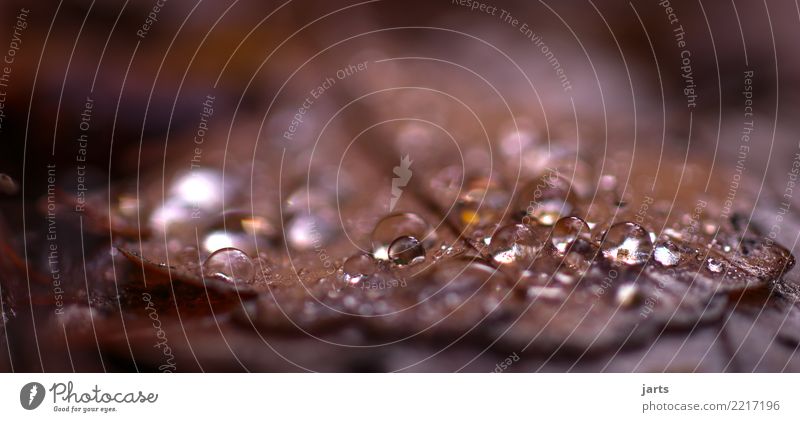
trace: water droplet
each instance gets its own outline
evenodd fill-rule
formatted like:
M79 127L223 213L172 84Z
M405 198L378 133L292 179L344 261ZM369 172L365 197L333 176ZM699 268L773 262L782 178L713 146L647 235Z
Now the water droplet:
M366 254L358 254L347 258L342 267L345 281L351 284L357 284L362 280L376 273L378 269L377 264L373 258Z
M523 259L533 257L541 250L544 240L541 236L537 236L531 228L522 224L511 224L498 229L491 238L488 251L494 261L500 264L509 264Z
M580 273L585 273L589 268L592 262L580 253L575 251L571 251L564 256L564 261L568 267L577 271Z
M210 277L221 278L232 283L249 283L253 278L255 274L253 263L246 253L235 248L223 248L213 253L207 258L203 264L203 275Z
M677 245L670 241L668 241L661 244L657 245L654 251L654 259L663 266L668 267L678 265L682 257L680 250Z
M577 217L566 217L557 221L552 231L551 240L554 247L562 254L566 253L572 243L573 242L580 237L588 238L590 231L588 225L581 219Z
M524 211L527 219L531 218L540 224L550 226L556 223L560 217L572 213L575 202L575 196L569 182L552 170L529 183L522 190L517 205L520 210Z
M414 237L422 243L423 247L428 248L435 242L436 236L429 224L420 216L414 213L397 213L385 217L377 223L372 233L371 238L373 256L377 259L382 260L389 260L388 249L392 242L401 237L406 236Z
M502 217L503 213L508 207L509 197L508 193L499 186L493 179L481 177L482 178L476 178L467 183L466 190L458 199L458 214L460 218L460 223L468 228L486 227L496 222Z
M706 268L713 273L720 273L724 271L725 267L724 263L721 261L717 259L713 258L708 258L706 261Z
M614 225L609 228L604 235L601 244L601 249L605 257L613 261L623 263L629 265L638 265L646 262L653 248L652 242L648 231L637 224L630 222L622 222Z
M390 260L397 265L413 265L424 261L425 257L425 249L417 239L411 236L402 236L392 242L388 249L388 255Z

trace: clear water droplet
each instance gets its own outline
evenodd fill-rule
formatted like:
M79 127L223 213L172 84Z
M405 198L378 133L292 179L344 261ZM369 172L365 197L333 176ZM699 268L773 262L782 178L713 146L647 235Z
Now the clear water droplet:
M541 236L537 236L531 228L522 224L511 224L498 229L491 238L488 251L494 261L500 264L509 264L527 258L533 257L541 250L544 240Z
M715 258L708 258L706 261L706 268L713 273L720 273L724 271L725 267L724 263L721 261Z
M236 248L223 248L213 253L207 258L203 264L203 274L206 276L220 278L232 283L248 283L252 281L255 275L255 271L253 263L246 253Z
M671 267L679 264L682 258L681 252L677 245L670 241L668 241L656 246L653 256L657 262L666 267Z
M604 256L612 261L629 265L639 265L645 263L653 249L653 245L648 231L637 224L630 222L623 222L613 225L608 229L603 237L601 244L601 250Z
M351 284L357 284L364 279L376 273L378 270L377 262L370 256L366 254L358 254L347 258L342 267L343 274L345 281Z
M509 194L499 186L493 179L481 177L468 181L465 192L458 199L458 215L460 219L460 223L467 228L473 228L486 227L496 222L501 218L509 203Z
M429 248L436 240L436 236L431 227L422 217L414 213L397 213L382 218L376 225L371 235L372 253L375 258L381 260L389 260L389 246L397 239L404 236L408 236L413 237L421 242L424 248Z
M416 264L425 260L425 249L419 241L415 237L409 236L402 236L392 242L388 249L388 256L392 263L403 266Z
M585 256L578 252L574 251L571 251L564 256L564 261L568 267L576 271L581 274L586 272L589 268L591 264L591 260L587 259Z
M574 193L569 182L555 172L551 171L528 183L522 190L516 206L526 214L525 220L533 219L537 223L547 226L552 226L563 216L568 215L572 212L576 201Z
M562 254L566 253L572 243L580 237L588 238L590 230L587 224L581 219L577 217L565 217L557 221L553 228L551 238L551 242L558 252Z

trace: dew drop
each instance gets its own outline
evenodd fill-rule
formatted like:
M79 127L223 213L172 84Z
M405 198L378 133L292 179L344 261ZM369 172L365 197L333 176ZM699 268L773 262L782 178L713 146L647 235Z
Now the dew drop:
M706 261L706 268L713 273L720 273L724 271L725 267L723 262L715 258L708 258Z
M677 245L670 241L668 241L661 244L657 245L654 251L654 258L657 262L666 267L671 267L679 264L682 258L680 250Z
M415 237L409 236L402 236L392 242L388 249L388 255L391 262L397 265L413 265L424 261L425 257L425 249L419 241Z
M203 264L203 274L206 276L220 278L232 283L248 283L254 279L255 271L253 263L246 253L236 248L223 248L213 253L207 258Z
M494 261L499 264L509 264L527 258L533 257L541 250L544 240L541 236L537 236L531 228L522 224L511 224L498 229L491 238L488 251Z
M573 242L580 237L588 237L590 232L588 225L581 219L577 217L566 217L558 220L552 230L551 241L554 247L562 254L566 253L572 243Z
M516 206L524 212L527 218L531 218L540 224L547 226L553 226L561 216L568 215L573 211L575 200L570 183L555 172L551 171L530 182L524 187Z
M564 261L568 267L581 273L585 273L589 268L591 264L591 260L588 259L581 254L575 251L571 251L564 256Z
M639 265L645 263L652 251L653 247L649 232L645 229L637 224L630 222L622 222L614 225L609 228L604 235L601 244L601 249L604 256L612 261L630 265Z
M342 267L345 281L351 284L357 284L362 280L376 273L378 269L377 264L373 258L366 254L358 254L347 258Z
M480 227L485 227L496 222L501 218L509 203L509 194L489 178L481 178L474 179L467 183L466 190L458 199L458 215L462 225L469 228Z
M397 239L404 236L409 236L416 239L426 248L430 247L436 241L436 236L431 227L422 217L414 213L396 213L382 218L376 225L372 233L371 238L373 256L377 259L382 260L389 260L389 246Z

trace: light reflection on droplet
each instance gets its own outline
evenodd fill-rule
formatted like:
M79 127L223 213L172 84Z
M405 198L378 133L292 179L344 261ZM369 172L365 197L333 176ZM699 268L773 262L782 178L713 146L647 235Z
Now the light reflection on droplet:
M601 244L601 249L605 257L612 261L630 265L638 265L646 262L653 248L652 242L648 231L637 224L630 222L624 222L613 225L606 231Z
M347 258L342 267L343 276L346 282L352 284L357 284L365 278L377 273L377 264L372 257L366 254L358 254Z
M541 249L544 239L538 238L533 230L527 226L522 224L512 224L500 228L491 238L489 245L489 253L494 261L500 264L509 264L521 260L534 257Z
M233 248L223 248L213 253L207 258L203 264L203 275L210 277L214 277L223 279L232 283L248 283L253 279L255 272L252 260L243 251Z
M577 217L566 217L559 220L552 229L551 241L553 245L559 253L564 254L572 243L574 241L580 237L588 237L590 232L588 225L581 219Z
M548 172L528 183L521 191L521 195L517 202L517 207L526 214L526 220L531 218L540 225L551 226L563 216L568 215L572 212L575 202L575 196L569 182L553 170Z
M425 250L421 243L415 238L411 236L402 236L391 243L387 251L389 259L396 265L413 265L424 261L425 257Z
M389 247L397 238L405 236L410 236L420 241L425 248L429 248L435 242L436 237L430 225L420 216L414 213L396 213L382 218L376 225L371 236L372 251L375 258L381 260L389 260Z
M724 271L725 267L723 262L715 258L708 258L706 261L706 265L709 270L713 273L720 273Z
M657 262L666 267L670 267L679 264L681 257L681 253L678 247L672 242L668 241L664 243L657 245L654 251L654 258Z

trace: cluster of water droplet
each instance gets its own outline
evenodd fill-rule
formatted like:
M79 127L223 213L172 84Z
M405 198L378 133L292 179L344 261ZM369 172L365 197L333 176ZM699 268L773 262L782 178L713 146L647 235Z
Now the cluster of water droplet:
M506 170L477 172L454 166L416 170L415 177L427 177L419 192L405 192L419 202L413 210L360 219L371 222L358 239L347 238L350 249L341 247L345 222L336 207L348 193L317 180L305 180L282 199L279 213L239 201L236 208L223 206L223 179L220 173L209 170L176 177L167 199L150 214L149 225L154 231L182 241L166 246L174 254L170 264L182 268L195 283L212 280L240 288L274 287L277 304L260 304L269 319L279 319L287 312L292 320L323 322L340 315L389 316L369 319L371 323L394 327L421 323L433 324L454 314L466 321L479 321L493 312L526 303L546 309L554 303L586 308L591 300L608 306L635 309L653 307L653 315L708 303L706 296L750 286L748 280L763 281L776 276L764 269L766 262L787 264L791 257L776 247L752 241L743 230L725 222L713 223L708 216L681 212L675 218L670 207L651 202L647 213L637 212L637 191L621 185L617 173L598 173L570 148L556 145L546 150L529 127L501 137L500 156L512 163L517 158L523 167L517 174ZM118 214L134 217L130 200L121 197ZM654 289L665 290L659 303L651 303ZM679 300L688 291L698 300ZM399 311L414 308L411 318Z

